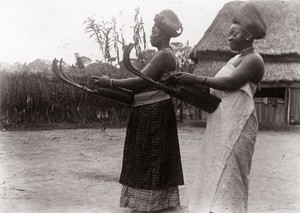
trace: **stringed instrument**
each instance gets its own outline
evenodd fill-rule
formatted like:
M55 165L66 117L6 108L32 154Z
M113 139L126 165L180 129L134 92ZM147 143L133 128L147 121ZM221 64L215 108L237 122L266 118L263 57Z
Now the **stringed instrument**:
M209 93L209 88L199 85L176 85L172 87L168 85L156 81L147 76L141 72L135 69L131 63L130 57L130 53L134 46L135 45L131 43L125 46L123 54L123 59L124 65L127 70L140 77L150 84L156 88L161 90L174 97L191 105L210 113L214 111L218 106L221 101L220 99L214 96ZM63 72L62 67L62 58L60 61L60 65L58 69L57 65L58 63L57 59L54 59L52 65L52 69L56 76L63 81L68 84L87 92L102 96L113 100L126 105L132 105L134 98L134 94L132 91L121 88L103 88L91 89L85 86L83 86L73 80Z

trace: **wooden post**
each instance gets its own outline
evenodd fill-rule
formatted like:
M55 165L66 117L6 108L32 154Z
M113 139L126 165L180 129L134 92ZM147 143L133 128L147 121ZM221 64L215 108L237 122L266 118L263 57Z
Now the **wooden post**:
M287 102L287 119L286 119L288 126L290 123L290 113L291 109L290 111L291 105L291 88L289 88L291 87L287 88L286 92Z

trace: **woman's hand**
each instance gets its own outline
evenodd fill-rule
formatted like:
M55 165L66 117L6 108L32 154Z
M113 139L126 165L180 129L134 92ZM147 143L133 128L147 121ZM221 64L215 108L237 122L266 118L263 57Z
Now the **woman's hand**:
M176 84L192 84L199 83L197 79L197 76L189 73L178 72L180 73L176 73L172 74L171 75L167 77L166 81L171 82L176 82Z
M107 77L92 76L93 79L94 77L94 82L97 86L102 87L111 87L110 83L111 79Z

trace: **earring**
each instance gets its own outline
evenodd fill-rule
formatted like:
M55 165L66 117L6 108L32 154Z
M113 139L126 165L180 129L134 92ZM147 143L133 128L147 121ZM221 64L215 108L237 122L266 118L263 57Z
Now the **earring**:
M247 41L249 41L249 38L246 38Z

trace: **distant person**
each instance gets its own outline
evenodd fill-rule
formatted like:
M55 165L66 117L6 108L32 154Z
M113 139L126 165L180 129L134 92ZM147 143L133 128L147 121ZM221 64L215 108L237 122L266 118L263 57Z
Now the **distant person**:
M260 54L255 51L253 45L253 40L265 38L266 32L266 26L253 3L244 3L237 11L234 16L232 25L230 26L228 39L231 49L238 53L234 58L230 59L226 65L219 71L215 77L199 76L187 73L179 73L172 76L179 84L199 84L207 86L211 88L211 93L222 100L217 109L207 117L207 124L203 140L199 144L199 149L197 153L198 159L195 166L195 173L193 177L194 182L191 187L191 192L189 210L196 213L243 213L247 212L248 206L248 199L249 177L252 159L258 128L258 122L255 110L253 97L258 86L264 75L264 61Z
M75 54L76 61L75 65L80 69L86 68L85 67L85 66L82 59L79 54L80 53L75 53L74 56Z
M95 84L101 87L119 87L129 89L135 91L133 109L127 128L125 143L123 154L123 162L121 174L119 182L123 185L121 194L120 203L120 207L128 207L140 212L150 212L179 206L180 202L178 185L184 185L182 167L177 129L176 118L173 102L169 95L164 92L150 86L147 82L140 78L112 79L105 77L100 77L95 79ZM146 75L157 81L161 80L171 73L176 71L177 67L177 61L174 53L170 46L170 38L179 36L182 32L182 25L177 16L172 10L165 10L155 16L154 20L154 24L150 38L152 46L156 47L158 51L153 58L142 71Z

